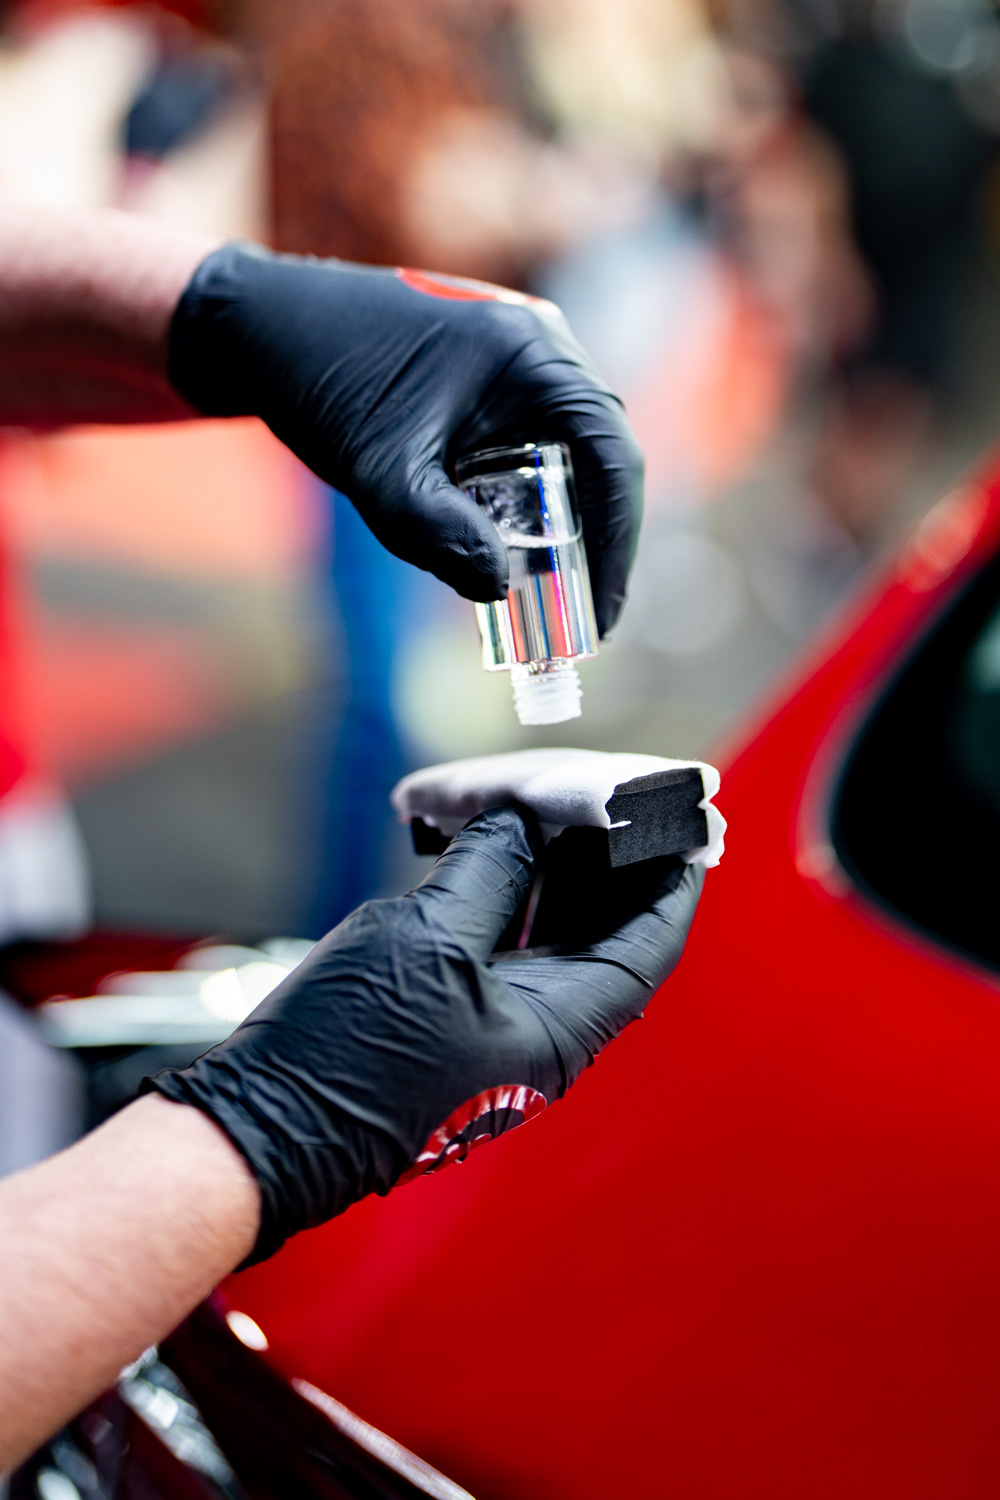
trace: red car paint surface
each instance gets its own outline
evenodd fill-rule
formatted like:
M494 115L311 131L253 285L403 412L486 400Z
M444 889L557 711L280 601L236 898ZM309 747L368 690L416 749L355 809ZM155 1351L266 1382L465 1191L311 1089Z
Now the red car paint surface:
M725 769L721 802L731 828L724 864L710 876L684 961L647 1012L559 1104L457 1169L354 1208L341 1220L295 1240L273 1261L229 1282L227 1297L261 1324L278 1368L314 1382L487 1500L606 1500L610 1497L933 1500L995 1496L1000 1486L1000 1008L998 980L873 908L839 871L824 828L830 785L858 723L889 673L964 578L995 551L1000 533L1000 482L995 477L940 505L885 575L813 651L787 695Z

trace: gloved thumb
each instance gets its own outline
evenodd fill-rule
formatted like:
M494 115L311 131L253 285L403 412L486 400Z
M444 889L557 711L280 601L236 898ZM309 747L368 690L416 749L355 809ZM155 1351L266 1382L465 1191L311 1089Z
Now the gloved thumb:
M486 960L531 888L541 839L533 813L508 806L489 809L479 815L457 834L423 882L404 899L419 907L423 919L475 959Z
M435 462L417 477L407 473L404 465L399 476L382 476L376 497L354 494L349 496L377 539L393 554L439 577L462 597L483 603L507 597L508 556L494 526L478 506L450 482L442 466Z

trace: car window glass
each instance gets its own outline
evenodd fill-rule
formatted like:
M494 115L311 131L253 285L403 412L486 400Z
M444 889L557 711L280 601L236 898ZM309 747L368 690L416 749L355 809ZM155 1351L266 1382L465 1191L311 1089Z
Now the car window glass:
M832 835L840 860L862 891L928 935L996 969L1000 966L1000 561L995 558L971 581L921 639L880 698L848 755L832 806Z

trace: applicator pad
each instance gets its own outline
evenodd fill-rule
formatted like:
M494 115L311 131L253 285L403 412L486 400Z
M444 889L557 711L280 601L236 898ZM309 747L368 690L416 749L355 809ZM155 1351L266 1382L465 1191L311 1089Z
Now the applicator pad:
M547 843L570 827L606 830L602 841L611 869L666 855L681 855L686 862L715 867L723 854L726 823L711 801L721 785L717 769L700 761L682 761L642 754L547 748L473 758L430 767L403 778L391 793L392 805L403 820L411 823L417 853L437 854L468 820L492 805L519 803L534 811Z

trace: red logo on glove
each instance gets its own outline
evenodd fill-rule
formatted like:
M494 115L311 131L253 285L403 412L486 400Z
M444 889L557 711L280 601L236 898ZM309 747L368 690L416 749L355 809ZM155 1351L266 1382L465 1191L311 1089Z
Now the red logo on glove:
M432 1134L413 1164L398 1180L399 1185L466 1159L469 1152L538 1115L547 1105L543 1094L527 1086L503 1085L483 1092L461 1105Z
M396 276L412 289L423 294L447 300L473 301L491 300L521 305L536 305L543 300L502 286L481 281L403 267L397 267Z

